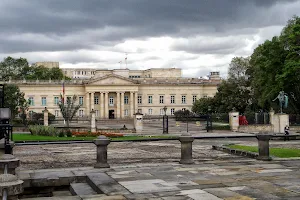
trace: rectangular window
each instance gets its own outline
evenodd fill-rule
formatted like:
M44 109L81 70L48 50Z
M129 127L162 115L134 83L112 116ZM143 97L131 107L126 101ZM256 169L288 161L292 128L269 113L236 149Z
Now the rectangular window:
M29 105L32 106L34 106L34 98L33 97L29 97L28 102L29 100Z
M129 100L128 96L124 96L124 104L128 104L129 101L128 98Z
M59 110L55 110L55 117L58 117L59 115Z
M182 104L186 104L186 96L184 95L182 95Z
M142 104L142 96L140 94L138 97L138 104Z
M59 101L59 97L54 97L54 105L58 105Z
M152 109L150 109L152 108L148 109L148 114L151 115L152 115Z
M79 110L79 117L83 117L83 110Z
M164 96L160 96L159 99L159 103L162 104L164 103Z
M205 94L204 93L203 98L207 98L208 96L209 95Z
M124 115L127 116L128 116L128 109L125 109L124 111Z
M171 95L171 103L170 101L171 104L175 104L175 96L173 95Z
M195 95L193 95L193 103L195 103L197 99L197 96Z
M152 96L148 96L148 104L152 104Z
M187 108L182 108L182 111L185 111L186 109Z
M114 98L115 97L111 96L109 98L109 105L112 106L114 105Z
M162 109L160 109L160 115L164 115L164 110Z
M97 105L99 104L99 96L94 96L94 104Z
M47 104L46 97L42 97L41 99L42 103L42 106L46 106Z
M95 116L98 117L99 117L99 110L95 110Z
M171 115L174 115L175 111L175 108L171 108Z
M83 96L80 96L79 99L79 104L82 105L83 105Z

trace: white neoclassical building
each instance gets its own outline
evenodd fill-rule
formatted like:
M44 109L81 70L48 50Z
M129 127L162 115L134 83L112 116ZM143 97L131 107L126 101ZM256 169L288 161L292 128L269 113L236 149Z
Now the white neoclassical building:
M134 113L139 112L145 115L164 115L164 106L168 107L167 114L172 115L176 110L191 109L194 101L199 98L204 97L213 97L217 90L217 86L221 80L218 72L210 72L209 79L197 78L184 78L181 74L181 69L175 68L156 68L145 70L116 69L112 70L104 69L77 69L79 68L70 69L62 68L63 72L73 80L68 81L42 80L31 81L25 80L16 81L12 80L8 83L18 85L21 91L25 93L25 97L30 100L30 112L42 112L45 107L53 114L60 118L60 112L58 106L60 96L63 92L63 84L65 89L65 98L75 95L78 95L78 101L82 106L78 112L78 116L89 116L92 109L96 112L96 118L101 119L117 118L118 119L132 118ZM56 63L49 65L56 67ZM47 63L42 64L47 66Z

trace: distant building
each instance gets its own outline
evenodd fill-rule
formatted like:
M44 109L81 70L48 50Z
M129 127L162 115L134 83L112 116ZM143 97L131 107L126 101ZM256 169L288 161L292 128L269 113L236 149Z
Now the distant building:
M164 115L164 106L167 106L167 115L173 115L176 110L190 109L196 100L203 97L213 97L217 90L217 85L221 82L219 72L210 72L209 79L195 78L183 78L181 74L181 69L175 68L155 68L144 70L114 69L115 70L101 69L80 69L76 68L70 69L62 68L63 72L73 79L64 83L65 89L65 98L73 96L74 94L78 96L78 101L82 106L76 115L81 116L89 116L92 109L96 112L96 118L100 119L115 118L132 118L134 113L139 112L145 115ZM14 83L18 85L21 91L25 93L25 97L30 100L31 104L29 110L31 112L41 112L46 107L52 113L58 117L62 117L57 105L62 91L63 81L49 80L26 81L28 80L16 81L11 80L10 83ZM40 62L36 65L42 65L46 67L55 67L60 65L55 62Z

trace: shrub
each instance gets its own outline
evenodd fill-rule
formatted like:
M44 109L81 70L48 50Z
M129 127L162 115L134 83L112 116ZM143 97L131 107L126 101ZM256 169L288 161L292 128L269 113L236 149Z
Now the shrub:
M94 137L98 136L103 135L107 137L121 137L125 136L123 134L115 133L109 133L100 131L96 132L92 132L89 131L85 132L72 132L72 136L79 137Z
M55 127L51 126L35 125L30 125L28 128L32 135L36 135L49 136L57 136L59 133L57 129Z
M59 132L58 137L64 137L65 135L64 131L62 130L60 131Z

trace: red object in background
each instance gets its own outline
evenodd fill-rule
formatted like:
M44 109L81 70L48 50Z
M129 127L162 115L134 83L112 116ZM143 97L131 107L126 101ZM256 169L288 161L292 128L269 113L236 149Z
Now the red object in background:
M239 125L248 125L248 120L247 122L246 116L239 116Z

